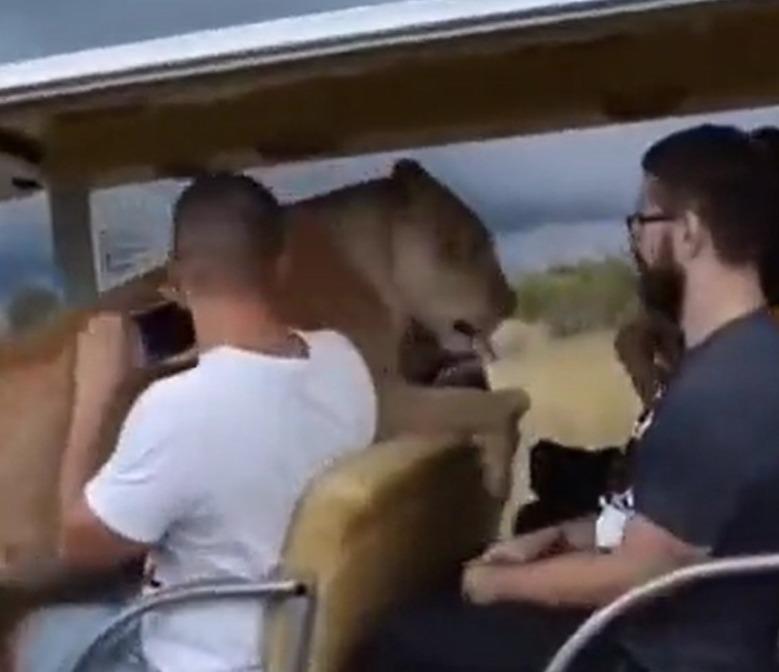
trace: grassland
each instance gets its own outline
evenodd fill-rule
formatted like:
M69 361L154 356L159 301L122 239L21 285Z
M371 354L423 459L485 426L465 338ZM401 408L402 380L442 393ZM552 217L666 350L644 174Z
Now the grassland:
M614 355L613 342L617 327L636 307L634 277L631 269L623 260L607 259L602 261L585 261L574 266L560 267L522 276L516 283L518 305L516 318L505 323L495 338L499 359L490 369L491 384L496 388L521 387L531 396L531 408L521 422L521 444L516 463L516 484L507 515L528 497L526 450L540 438L551 438L567 445L591 449L620 444L626 440L640 406L628 378Z
M515 284L518 302L517 317L525 322L532 323L542 322L548 325L551 337L566 336L598 329L613 329L635 306L635 285L634 274L628 263L619 258L607 258L599 261L584 260L575 265L554 267L542 272L526 274L520 277Z

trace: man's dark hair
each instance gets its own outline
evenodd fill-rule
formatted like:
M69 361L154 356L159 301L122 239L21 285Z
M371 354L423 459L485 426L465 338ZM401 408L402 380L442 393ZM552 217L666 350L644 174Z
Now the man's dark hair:
M779 305L779 225L776 230L763 258L761 265L761 279L764 293L769 304L774 306ZM779 174L779 127L762 127L752 131L752 136L767 155Z
M248 246L252 254L264 259L272 259L280 254L284 246L284 231L279 203L270 191L251 177L242 174L224 173L214 173L197 177L182 193L175 204L173 214L176 242L184 242L186 238L201 236L215 240L228 236Z
M645 155L642 164L645 172L658 180L658 194L661 204L673 212L688 208L696 212L710 232L717 253L724 262L733 264L760 263L774 236L779 215L779 180L776 166L759 142L748 133L731 126L702 125L672 134L651 147Z

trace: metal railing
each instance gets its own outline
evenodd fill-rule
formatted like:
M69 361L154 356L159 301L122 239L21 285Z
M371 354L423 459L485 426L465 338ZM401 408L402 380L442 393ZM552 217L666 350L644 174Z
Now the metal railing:
M259 582L231 581L201 582L164 589L137 601L125 609L100 631L81 655L73 668L73 672L82 672L90 667L105 648L116 642L127 628L147 613L165 608L175 608L194 603L212 602L218 600L259 600L267 602L278 602L295 598L303 598L306 603L303 619L304 623L304 633L300 647L291 666L291 672L303 672L308 664L309 629L313 602L312 597L305 585L297 581L289 580L271 580Z
M779 553L714 560L673 571L628 592L588 618L558 651L546 668L544 672L566 672L578 654L594 639L601 634L609 625L635 608L643 606L678 589L698 583L717 579L762 574L779 573Z

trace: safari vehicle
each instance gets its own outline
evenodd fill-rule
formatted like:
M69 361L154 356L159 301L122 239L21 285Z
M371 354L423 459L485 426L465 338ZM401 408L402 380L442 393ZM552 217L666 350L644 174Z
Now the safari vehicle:
M774 57L779 25L779 4L757 0L628 0L618 1L429 0L388 4L72 54L0 67L0 149L5 170L3 197L45 188L50 206L55 255L65 277L68 302L87 307L100 300L89 193L105 187L187 175L212 166L245 167L402 148L775 103L779 101L779 67ZM96 649L133 619L152 609L226 596L267 601L270 615L265 655L267 671L347 672L354 648L384 609L416 595L451 574L495 533L501 502L484 493L474 451L442 441L414 437L385 444L334 467L311 487L290 527L280 576L256 585L204 585L163 592L132 608L94 643ZM725 560L678 572L634 592L593 617L550 664L549 671L561 672L585 641L634 604L686 583L747 572L779 571L778 556Z

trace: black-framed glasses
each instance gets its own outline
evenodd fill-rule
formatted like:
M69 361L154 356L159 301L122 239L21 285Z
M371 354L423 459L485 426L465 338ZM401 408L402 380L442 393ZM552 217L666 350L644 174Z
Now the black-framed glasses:
M625 221L628 231L632 233L638 228L647 224L674 221L677 217L669 213L660 213L648 214L640 212L635 212L626 216Z

